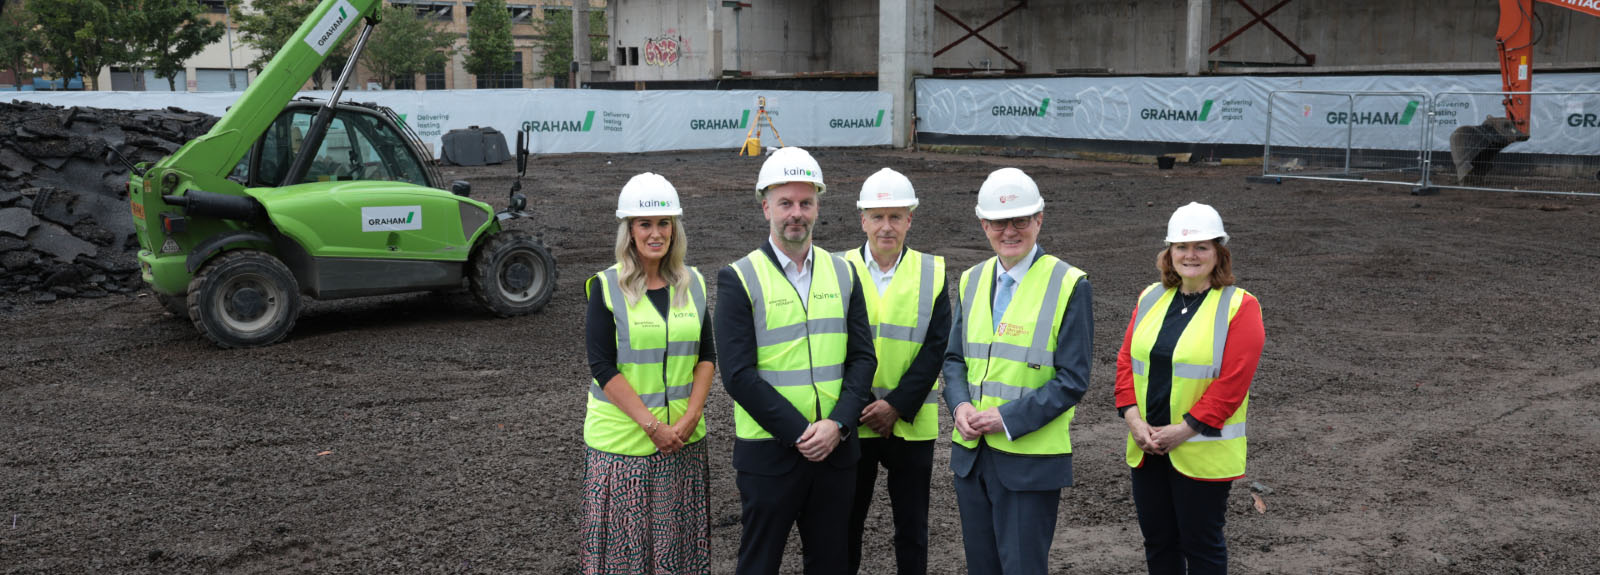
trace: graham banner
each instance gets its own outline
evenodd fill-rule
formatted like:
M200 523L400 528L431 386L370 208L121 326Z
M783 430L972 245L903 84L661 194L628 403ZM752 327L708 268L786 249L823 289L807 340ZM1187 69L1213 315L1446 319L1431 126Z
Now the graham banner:
M586 152L612 153L702 149L738 149L758 120L763 97L770 122L760 126L764 146L777 146L779 136L785 145L823 147L874 146L891 145L892 99L888 93L865 92L749 91L464 90L460 91L345 91L347 101L371 102L392 108L438 156L444 132L474 126L492 127L506 134L510 144L517 130L529 131L530 152L543 154ZM0 97L66 106L82 106L121 109L157 109L172 106L219 116L238 98L239 92L180 93L131 92L21 92ZM331 91L302 92L297 97L327 98Z
M1420 149L1424 135L1434 150L1448 150L1448 134L1459 125L1480 124L1487 115L1505 116L1500 95L1468 93L1499 91L1501 82L1497 75L1464 76L1227 77L1151 78L920 79L916 81L917 131L927 134L1260 145L1267 143L1270 98L1273 145L1342 147L1347 139L1354 148L1389 149ZM1506 149L1507 153L1600 154L1600 74L1551 74L1537 76L1538 92L1580 92L1534 96L1530 140ZM1434 115L1431 134L1427 129L1431 111Z

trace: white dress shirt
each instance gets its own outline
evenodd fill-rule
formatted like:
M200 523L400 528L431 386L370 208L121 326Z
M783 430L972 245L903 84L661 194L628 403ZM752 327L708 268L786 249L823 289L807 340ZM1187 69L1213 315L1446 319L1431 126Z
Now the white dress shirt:
M905 250L901 250L895 261L887 271L880 270L880 266L874 257L871 250L870 243L863 248L865 257L864 260L867 264L869 274L881 297L892 280L900 262L903 258Z
M812 251L808 245L805 259L800 262L793 261L774 243L769 235L769 243L772 247L781 268L790 282L796 290L803 307L809 302L809 289L811 281L812 260L811 256Z

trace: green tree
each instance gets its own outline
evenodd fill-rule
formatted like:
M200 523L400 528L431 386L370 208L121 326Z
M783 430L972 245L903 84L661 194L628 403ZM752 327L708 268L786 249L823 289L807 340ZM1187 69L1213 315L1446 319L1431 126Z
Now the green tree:
M541 75L547 77L565 77L569 75L572 61L573 32L572 28L572 12L568 9L547 8L544 12L544 18L535 25L539 37L538 44L542 52L539 65ZM590 61L598 61L607 59L607 41L605 37L607 28L604 11L590 10L589 15Z
M479 76L509 72L514 64L511 54L513 50L510 15L504 0L479 0L469 18L467 52L464 64L467 72Z
M242 42L255 47L261 55L248 66L261 72L308 18L318 3L314 0L252 0L253 12L244 13L234 12ZM355 33L347 40L329 51L311 79L314 89L323 89L324 73L334 82L349 57Z
M414 75L442 66L454 52L455 34L426 19L409 6L386 5L383 9L382 24L376 28L365 49L361 59L369 71L377 75L385 88L393 88L395 79Z
M114 20L111 16L114 10L121 19L126 13L124 2L117 0L52 0L28 2L24 7L37 24L35 38L39 43L38 56L63 80L81 75L90 90L96 90L99 72L109 63L126 61L129 51L123 40L125 29L121 20Z
M126 15L128 38L132 51L129 63L132 67L150 69L158 77L167 79L170 90L176 91L175 76L184 69L184 63L209 45L221 39L225 31L224 24L212 22L203 17L204 9L194 0L137 0L135 9Z
M33 23L28 12L13 8L12 11L0 13L0 69L12 71L15 76L15 86L18 91L22 90L23 81L30 78L29 70L36 48L34 41ZM4 6L5 2L0 0L0 6Z

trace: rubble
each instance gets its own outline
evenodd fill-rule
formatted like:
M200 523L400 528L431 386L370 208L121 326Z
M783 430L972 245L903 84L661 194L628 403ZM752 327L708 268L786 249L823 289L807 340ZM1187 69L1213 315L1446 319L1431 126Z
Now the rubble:
M128 167L106 156L112 148L133 163L154 162L178 149L183 143L206 133L218 118L173 107L162 110L119 110L79 107L64 108L30 102L0 102L0 271L0 301L47 303L63 298L90 298L136 291L142 286L136 259L137 244L127 198Z

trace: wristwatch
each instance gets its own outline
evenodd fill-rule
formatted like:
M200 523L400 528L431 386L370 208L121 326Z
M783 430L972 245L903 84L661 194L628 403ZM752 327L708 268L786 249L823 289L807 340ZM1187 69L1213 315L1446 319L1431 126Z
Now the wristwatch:
M839 437L841 443L850 436L850 431L848 427L844 424L835 420L834 419L834 423L838 426L839 430Z

